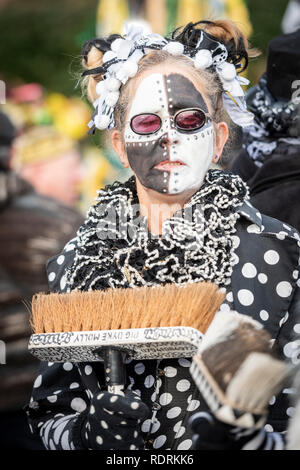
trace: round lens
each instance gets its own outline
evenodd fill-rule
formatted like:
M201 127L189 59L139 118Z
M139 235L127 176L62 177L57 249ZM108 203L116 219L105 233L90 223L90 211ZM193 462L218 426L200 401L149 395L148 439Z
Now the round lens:
M175 122L178 128L183 130L190 131L196 130L201 128L205 123L206 117L204 113L200 110L188 110L180 112L176 115Z
M132 118L131 123L131 127L134 132L138 134L150 134L155 132L159 130L161 126L161 120L159 116L152 114L141 114Z

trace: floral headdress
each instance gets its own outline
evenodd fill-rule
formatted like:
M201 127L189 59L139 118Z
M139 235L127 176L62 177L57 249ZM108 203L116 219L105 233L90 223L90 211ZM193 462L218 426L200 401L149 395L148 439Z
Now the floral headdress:
M235 64L228 61L228 51L225 45L215 39L204 31L200 30L200 36L195 46L184 45L177 40L165 38L158 34L145 34L142 27L132 25L125 27L124 37L117 37L111 42L110 47L103 55L103 65L83 72L83 76L94 74L102 74L102 80L97 83L96 90L98 97L93 103L95 111L89 124L90 132L94 132L95 128L102 130L115 127L114 116L114 110L120 95L120 87L124 84L138 72L138 64L141 58L153 50L163 50L173 55L183 55L192 60L196 69L205 69L214 68L222 82L224 107L233 121L240 126L247 127L253 123L253 115L247 111L244 92L241 86L250 83L246 78L238 76Z

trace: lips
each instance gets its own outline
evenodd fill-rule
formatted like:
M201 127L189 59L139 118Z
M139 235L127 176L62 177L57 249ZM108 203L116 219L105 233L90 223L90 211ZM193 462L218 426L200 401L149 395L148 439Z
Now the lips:
M178 167L182 166L186 166L183 162L179 160L173 161L168 160L164 160L156 165L154 168L159 170L166 171L170 171L173 169L178 169Z

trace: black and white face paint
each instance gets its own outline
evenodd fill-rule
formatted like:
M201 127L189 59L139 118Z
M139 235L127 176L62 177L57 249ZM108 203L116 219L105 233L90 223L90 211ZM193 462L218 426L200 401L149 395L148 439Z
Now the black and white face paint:
M206 173L212 161L214 148L214 129L210 120L200 129L192 132L180 131L175 127L171 117L180 110L191 108L199 108L208 114L207 106L201 94L189 79L179 74L162 75L158 73L147 76L139 85L130 109L125 129L125 140L128 159L132 169L143 186L161 193L170 194L177 194L191 190L198 190L202 184ZM154 113L160 116L163 124L158 131L149 135L139 135L131 129L130 122L133 117L143 113Z

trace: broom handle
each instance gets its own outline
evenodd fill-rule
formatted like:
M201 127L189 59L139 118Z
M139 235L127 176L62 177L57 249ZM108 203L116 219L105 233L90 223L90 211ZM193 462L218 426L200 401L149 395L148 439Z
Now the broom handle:
M124 362L127 355L124 351L114 347L101 348L100 351L104 361L104 367L107 387L109 392L113 393L118 394L123 391L126 381L126 367Z

